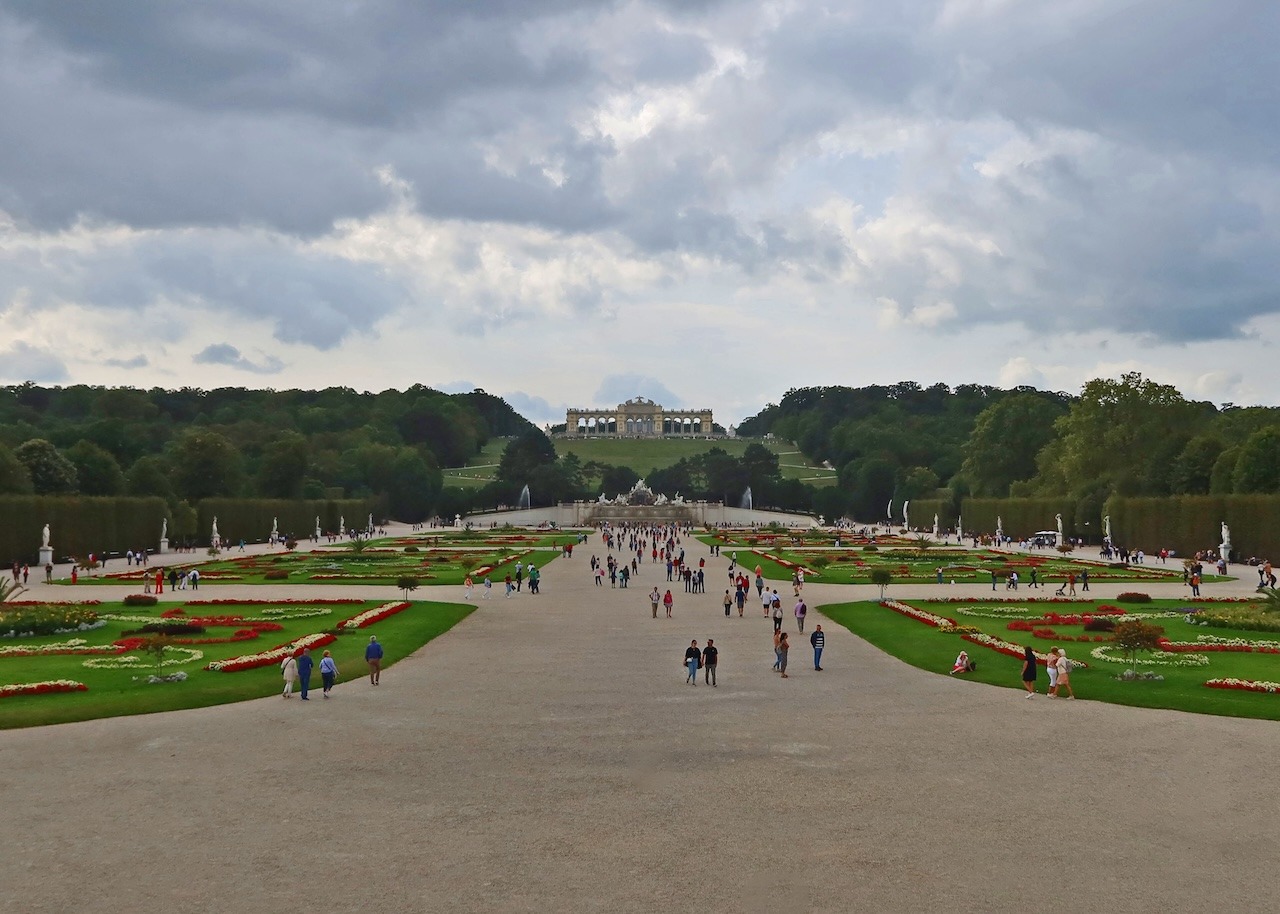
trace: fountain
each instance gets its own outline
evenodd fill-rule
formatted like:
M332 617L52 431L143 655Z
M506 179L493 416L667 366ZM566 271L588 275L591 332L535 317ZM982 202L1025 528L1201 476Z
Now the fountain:
M753 499L752 490L749 485L745 490L740 501L739 507L744 509L751 510L753 509Z
M517 509L528 509L530 506L530 492L529 487L526 483L523 487L520 493L517 504Z

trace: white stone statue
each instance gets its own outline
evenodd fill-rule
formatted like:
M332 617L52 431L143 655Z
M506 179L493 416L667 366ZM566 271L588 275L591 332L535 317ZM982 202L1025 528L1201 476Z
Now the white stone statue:
M684 505L685 501L684 497L677 491L673 503L679 505Z
M958 515L957 520L957 539L963 541L964 536L962 521L962 515Z
M910 528L910 522L908 510L909 504L909 500L905 500L902 508L903 516L903 523L904 527Z
M212 522L211 535L212 541L216 543L219 539L219 534L217 520L217 516L215 515Z
M603 505L609 503L606 495L602 492L598 498L598 503Z
M1221 523L1221 541L1219 553L1222 558L1229 559L1231 548L1231 540L1229 527L1225 521Z
M940 531L939 526L939 515L935 513L933 520L932 537L938 540Z
M270 535L272 541L278 537L278 517L273 517L273 523Z
M42 547L48 548L51 544L50 534L50 527L48 523L43 526L42 533Z
M339 536L346 536L345 519L345 515L340 515Z
M999 514L997 517L996 530L996 535L998 540L1003 540L1003 529L1002 518Z
M1055 517L1057 528L1057 533L1059 544L1064 543L1064 533L1062 516L1060 513L1055 515Z
M319 516L316 516L315 521L315 533L317 540L321 535L321 524Z
M372 512L368 516L368 525L367 529L371 532L374 528Z
M1105 515L1103 519L1104 523L1104 536L1106 541L1110 543L1112 539L1112 532L1110 515Z
M162 528L161 535L160 539L163 540L167 539L167 517L162 519Z
M886 517L891 523L892 517L892 499L887 503L886 510Z
M669 499L663 494L661 494L656 497L654 504L658 506L664 506L669 503Z

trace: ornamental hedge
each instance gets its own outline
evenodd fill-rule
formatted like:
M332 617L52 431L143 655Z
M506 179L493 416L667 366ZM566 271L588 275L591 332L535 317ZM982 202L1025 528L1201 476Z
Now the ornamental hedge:
M43 526L49 523L55 562L70 556L85 557L91 552L99 554L157 547L163 519L169 514L166 502L160 498L64 496L0 496L0 562L21 561L36 567Z

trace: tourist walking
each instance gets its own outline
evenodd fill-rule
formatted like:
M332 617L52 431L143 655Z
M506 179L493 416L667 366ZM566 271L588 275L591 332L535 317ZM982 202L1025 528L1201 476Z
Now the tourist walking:
M375 686L379 685L381 664L383 659L383 647L378 641L376 635L371 635L365 653L365 658L368 665L371 684Z
M789 645L787 633L783 632L780 635L780 639L778 647L779 655L779 669L781 674L781 678L789 678L787 671Z
M469 573L464 580L464 599L471 600L473 595L474 582Z
M821 624L817 624L815 630L811 633L810 640L811 646L813 650L814 664L815 671L822 671L823 668L821 664L825 643L825 636L823 632Z
M304 648L301 655L297 659L297 670L300 684L301 700L309 700L308 694L310 678L314 664L313 658L311 657L309 648Z
M799 632L803 634L804 630L805 619L807 614L807 606L801 598L797 602L794 608L794 614L796 618Z
M690 647L686 649L684 660L687 672L686 682L696 686L696 679L698 668L701 662L701 653L698 647L696 640L693 640Z
M281 667L284 684L282 695L283 698L287 699L291 697L294 686L298 673L297 663L295 658L291 653L281 662Z
M1060 695L1060 690L1064 688L1067 690L1069 699L1075 700L1074 692L1070 680L1070 675L1072 663L1066 656L1065 651L1060 649L1057 662L1058 672L1057 685Z
M1027 698L1029 699L1035 696L1035 683L1037 676L1037 662L1033 649L1029 646L1025 646L1024 660L1022 672L1022 681L1027 692Z
M1048 680L1047 698L1057 698L1057 690L1058 670L1057 666L1058 648L1052 647L1046 657L1046 669Z
M702 653L702 663L704 671L704 682L718 688L717 675L718 650L714 645L714 639L708 639L707 644Z
M770 599L773 624L775 633L781 630L783 619L783 613L780 603L775 603Z
M669 588L665 593L663 600L666 616L666 618L672 618L672 612L674 600L673 597L672 592Z
M736 590L735 598L739 617L742 618L743 616L746 599L746 591L743 587Z
M725 617L730 617L733 604L733 599L728 589L726 589L724 593L723 603L724 613Z
M782 635L780 631L775 629L773 636L774 661L772 669L778 671L781 664L780 646Z
M652 616L656 620L659 605L662 600L662 596L657 586L655 586L649 596L651 602Z
M482 584L483 592L483 599L488 601L491 597L492 587L492 582L489 576L487 574L483 580Z
M325 650L321 659L319 667L321 673L323 688L323 698L328 699L332 688L338 674L338 670L329 650Z

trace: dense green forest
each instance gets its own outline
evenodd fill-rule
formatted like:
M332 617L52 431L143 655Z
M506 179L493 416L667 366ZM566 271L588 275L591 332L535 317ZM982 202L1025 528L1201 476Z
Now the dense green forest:
M465 463L493 436L519 435L533 427L501 399L480 391L450 395L422 387L366 394L342 387L315 391L183 388L178 390L72 386L56 389L27 384L0 388L0 494L159 495L174 504L213 497L336 498L383 496L393 517L418 521L439 507L442 496L440 467Z
M646 467L584 466L572 453L558 458L550 440L500 399L482 392L448 395L423 387L369 394L338 387L319 391L222 389L47 388L26 384L0 389L0 494L158 495L174 505L216 497L298 499L383 498L392 517L407 521L515 502L526 484L536 505L627 490ZM1089 382L1077 396L1025 388L1006 390L974 385L922 387L912 381L885 386L798 388L737 427L740 437L772 435L794 442L810 459L836 467L840 485L818 488L781 477L776 453L756 445L737 458L718 448L644 475L657 491L736 504L749 486L756 505L867 519L880 518L889 500L983 497L1064 496L1085 516L1097 516L1108 496L1280 494L1280 409L1192 402L1171 387L1129 374ZM493 482L477 490L443 489L440 467L466 464L492 436L510 437Z
M812 459L829 461L839 471L839 487L814 493L815 508L829 515L848 513L866 519L882 517L889 499L979 496L1067 496L1097 516L1108 496L1280 493L1280 409L1214 404L1187 400L1176 389L1130 373L1118 379L1091 380L1077 397L1023 387L1007 390L972 385L923 387L911 381L888 386L803 388L792 391L737 427L739 435L773 435L793 441Z

